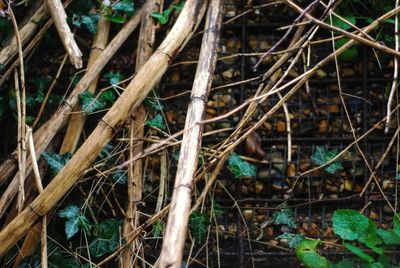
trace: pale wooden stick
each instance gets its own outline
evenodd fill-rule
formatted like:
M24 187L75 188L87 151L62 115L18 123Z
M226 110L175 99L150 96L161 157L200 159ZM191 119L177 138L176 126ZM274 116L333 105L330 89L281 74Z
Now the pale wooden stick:
M205 32L203 36L199 58L191 95L191 101L189 104L185 125L185 129L190 129L184 133L181 148L171 203L171 208L169 214L161 252L159 266L162 267L181 267L184 245L186 237L191 201L192 185L198 161L198 155L201 147L202 133L202 125L198 124L202 119L207 101L209 91L211 87L217 58L217 52L219 40L219 32L222 24L223 6L223 0L210 1L206 18L205 28Z
M48 6L61 40L64 47L69 56L71 62L77 69L82 68L82 53L79 48L68 25L66 20L67 16L64 9L61 0L46 0Z
M34 138L37 154L41 154L47 147L58 132L66 122L74 106L79 100L79 94L86 90L95 77L99 74L106 64L134 30L139 23L142 11L141 8L129 21L114 38L95 62L92 67L87 70L85 74L75 87L70 95L47 122L34 132ZM8 206L18 190L18 173L8 186L6 190L1 197L0 202L0 218L1 218ZM17 162L11 159L4 162L0 167L0 174L11 176L14 169L16 169ZM31 167L28 161L27 174L31 171ZM9 178L3 178L4 181ZM17 153L12 152L12 155Z
M199 0L187 0L185 5L175 24L165 39L157 50L136 75L118 99L102 119L96 128L71 159L58 174L49 184L46 189L0 232L0 256L4 255L27 231L35 222L39 217L47 214L78 180L81 173L91 165L103 148L112 138L139 105L158 82L167 69L173 57L184 47L191 37L200 22L205 10L206 2Z

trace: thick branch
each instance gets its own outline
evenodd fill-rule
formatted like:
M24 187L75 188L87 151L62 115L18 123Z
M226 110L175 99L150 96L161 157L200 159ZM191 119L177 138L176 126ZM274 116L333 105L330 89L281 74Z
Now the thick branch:
M198 124L202 119L209 92L211 86L216 64L219 38L219 32L221 27L222 21L223 0L215 0L210 2L207 14L205 27L197 69L192 89L191 100L188 109L185 125L185 129L189 129L184 134L181 149L170 210L160 258L160 267L181 267L184 244L185 242L191 202L191 196L194 174L197 168L198 156L201 147L202 131L202 125Z

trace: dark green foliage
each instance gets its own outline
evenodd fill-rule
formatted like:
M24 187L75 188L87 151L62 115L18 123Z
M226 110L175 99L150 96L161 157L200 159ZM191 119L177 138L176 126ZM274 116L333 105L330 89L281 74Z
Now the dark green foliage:
M233 153L229 156L228 161L228 169L234 174L235 178L252 177L254 178L256 176L257 170L255 166L242 159L241 158L238 154L234 153Z
M99 14L95 13L88 13L88 15L81 15L79 16L75 14L73 14L72 21L73 25L74 25L79 28L80 28L83 26L92 33L95 34L97 31L97 25L99 17Z
M338 150L333 150L327 151L322 147L321 146L317 146L314 153L311 157L311 159L315 164L319 165L323 165L330 161L332 159L338 154ZM332 163L325 167L325 171L331 174L333 174L338 171L343 169L343 167L340 162L336 161L332 162Z
M118 85L123 78L122 74L119 72L113 72L111 71L105 74L105 78L108 79L109 83L113 86Z
M153 224L152 236L155 237L160 237L162 235L165 228L165 226L164 222L160 220L156 220Z
M128 180L127 171L122 170L118 170L118 171L112 173L111 176L112 180L116 183L124 185L126 185Z
M134 4L133 0L121 0L110 6L108 6L102 5L102 11L105 16L111 21L115 23L124 23L127 19L128 18L133 15L134 11Z
M301 234L297 234L283 233L283 234L278 236L277 239L283 239L288 241L288 244L290 248L296 248L300 243L301 242L305 239Z
M200 212L196 211L194 211L190 216L189 220L189 224L192 236L194 237L197 244L200 245L204 243L206 236L208 232L208 227L210 223L208 219L205 215Z
M115 94L112 90L108 90L106 91L105 91L97 97L90 93L91 92L86 91L79 95L80 98L82 102L82 110L86 113L91 113L98 110L102 109L106 107L107 103L113 103L113 102L115 98Z
M150 15L156 19L157 19L160 24L166 24L169 20L171 14L174 10L178 10L178 11L182 10L184 3L184 1L180 1L177 5L172 4L165 10L162 13L156 12L151 13Z
M105 221L94 227L93 233L96 238L94 240L89 246L89 250L92 256L96 257L100 257L107 253L114 251L114 249L118 247L120 234L119 233L119 229L120 223L114 219L110 219Z
M53 173L53 174L57 174L67 163L72 156L72 154L71 153L67 153L62 155L57 154L53 152L43 152L42 155L51 169Z
M58 214L59 217L65 219L65 231L67 239L69 239L76 234L79 230L81 227L85 232L89 233L91 225L89 221L86 217L85 215L81 214L81 212L78 206L74 205L70 205L65 208L59 211Z
M146 121L146 125L158 128L162 130L166 129L166 125L163 116L160 114L156 114L154 118L150 120Z
M297 224L295 223L294 214L292 210L285 205L280 210L273 213L274 223L274 224L279 225L285 225L289 227L294 229L297 228Z

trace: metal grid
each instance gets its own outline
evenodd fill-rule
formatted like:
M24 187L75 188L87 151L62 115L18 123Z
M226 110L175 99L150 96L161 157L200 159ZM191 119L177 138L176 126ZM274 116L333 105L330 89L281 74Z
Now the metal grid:
M370 173L355 146L341 159L345 170L335 175L330 175L323 171L316 172L301 178L292 190L294 179L287 176L287 133L278 129L277 125L286 120L282 108L258 132L262 139L263 148L267 156L264 163L257 165L258 170L267 173L255 180L235 180L225 169L216 185L214 198L224 209L224 216L219 219L219 254L221 267L246 267L271 265L275 267L298 265L293 251L287 251L269 245L274 237L283 232L276 227L270 235L271 230L262 227L262 223L271 218L278 205L287 201L294 211L296 221L308 237L332 239L331 218L334 211L339 208L365 209L365 213L383 226L390 225L392 218L385 202L376 189L370 187L362 197L358 196L369 177ZM309 159L317 146L341 150L354 140L344 109L339 97L338 80L333 76L335 65L326 66L326 73L309 81L309 92L303 88L288 101L288 108L294 116L291 120L292 130L292 161L296 171L304 171L316 165ZM385 69L379 72L372 68L376 63L373 52L360 46L360 60L355 64L341 66L341 84L346 105L350 114L350 119L358 136L365 132L386 115L386 101L383 88L391 81L391 77L384 77ZM277 41L282 33L273 30L282 25L282 14L269 8L257 10L242 17L233 24L224 25L221 40L220 57L234 53L252 53L266 50L268 46ZM245 80L256 75L251 69L257 57L240 56L235 58L218 62L214 86ZM227 95L234 96L222 107L208 107L206 117L212 117L224 113L254 95L258 83L248 83L212 92L208 99L216 103ZM190 90L195 71L195 65L184 65L173 68L167 75L161 91L169 95ZM383 125L358 144L373 167L385 150L391 135L383 135ZM396 165L396 150L391 150L384 163L376 172L376 176L381 179L380 184L389 200L393 202L396 198L397 192L394 180ZM189 99L188 95L166 103L167 109L176 111L173 122L169 125L173 131L183 129L186 109L183 104ZM199 37L189 43L182 56L176 60L197 60ZM242 114L233 117L205 127L205 131L219 128L235 126ZM234 1L227 4L226 10L236 9L236 15L245 10L246 1ZM338 260L348 252L328 249L321 252L331 260ZM203 145L215 144L225 138L227 134L221 133L203 140ZM266 111L278 101L277 96L270 96L262 109ZM217 255L215 248L209 248L209 253L213 251L209 265L217 268ZM329 44L320 49L321 54L325 55L332 50ZM388 66L389 59L380 59L383 66ZM246 155L246 151L243 145L237 152ZM172 76L180 74L180 81L173 81ZM273 64L273 60L262 67L266 69ZM215 242L215 237L210 237L211 244ZM287 16L287 24L291 23L290 16ZM259 239L261 230L264 235ZM256 1L260 4L268 1ZM391 127L391 134L396 126ZM260 48L261 41L264 47ZM258 46L254 45L256 39Z

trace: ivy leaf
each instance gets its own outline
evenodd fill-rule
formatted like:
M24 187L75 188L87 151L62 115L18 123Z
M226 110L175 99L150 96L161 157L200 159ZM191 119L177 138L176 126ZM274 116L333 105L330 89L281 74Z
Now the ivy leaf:
M329 267L329 263L327 259L319 254L316 249L317 246L319 242L318 240L305 240L301 242L300 242L298 246L296 248L296 255L299 260L303 263L306 268L327 268Z
M361 259L369 263L375 262L374 261L374 259L369 255L364 252L359 248L349 243L346 243L345 241L344 245L346 248L356 255Z
M339 59L345 61L351 61L357 58L358 56L358 49L355 47L350 47L338 56ZM335 48L338 49L345 45L349 40L348 38L341 38L335 42Z
M107 104L108 102L111 103L114 101L115 97L115 93L111 90L107 90L97 97L90 93L91 92L86 91L79 95L81 99L82 103L82 110L86 112L87 113L91 113L97 110L103 109Z
M133 15L134 9L134 4L132 0L121 0L122 1L118 1L116 4L112 5L112 10L114 11L118 11L123 12L129 16Z
M152 234L153 232L153 237L160 237L162 234L165 228L165 225L163 221L159 220L158 220L153 223L153 227Z
M332 25L333 25L341 29L346 30L350 29L352 26L336 16L333 16L332 19ZM355 25L356 23L356 18L353 16L341 16L352 24Z
M399 237L400 235L400 221L399 216L400 216L399 214L395 214L393 218L393 230Z
M89 232L90 228L90 223L86 216L82 215L79 208L75 205L70 205L58 212L58 217L66 219L65 224L65 232L68 240L78 232L81 227L85 232Z
M214 201L212 204L211 211L211 215L214 217L222 216L224 214L224 210L222 208L218 203Z
M293 229L297 228L297 224L295 222L294 218L294 214L292 210L285 205L284 205L282 209L273 213L274 223L277 225L286 225L291 228Z
M119 84L120 82L123 78L122 74L119 72L113 72L111 71L105 74L105 78L109 80L110 85L114 86Z
M382 240L384 244L389 245L399 245L400 243L400 236L399 236L392 230L386 230L379 228L377 231L377 233Z
M151 98L147 98L144 100L144 104L148 107L151 108L156 111L162 111L164 108L162 104L156 99Z
M357 240L364 239L367 231L370 226L370 220L366 217L357 211L349 209L339 209L334 212L332 220L333 222L333 229L336 235L340 236L344 240L352 241Z
M91 33L95 34L97 31L97 26L99 18L99 14L95 13L92 13L88 15L89 16L84 15L81 17L81 21L84 26L85 24L85 26Z
M119 227L120 225L118 221L114 219L110 219L103 222L95 229L94 234L96 238L89 246L89 250L91 254L95 257L100 257L107 253L113 252L115 248L117 248L119 244Z
M207 217L200 212L196 211L194 211L190 216L189 220L189 224L191 232L197 244L199 245L203 244L204 241L208 231L209 221Z
M290 248L296 248L304 239L304 237L300 234L294 234L286 233L286 232L282 234L278 236L277 235L277 239L283 239L288 241L288 244Z
M333 159L338 153L338 151L337 150L333 150L327 151L322 147L317 145L315 151L311 157L311 160L316 164L321 166ZM340 162L336 161L333 162L325 167L325 171L331 174L333 174L338 171L342 169L343 169L343 167Z
M233 153L229 156L228 161L228 169L233 173L236 178L250 177L254 177L256 176L256 172L257 170L255 166L242 159L241 158L238 154L234 153Z
M126 185L128 180L127 173L128 172L123 170L119 170L115 172L111 175L112 180L119 184Z
M43 152L42 155L50 167L53 173L56 174L64 167L72 156L72 154L70 153L66 153L62 155L59 155L55 153L51 152Z
M152 16L152 17L157 19L160 23L160 24L164 25L165 24L169 21L169 16L171 12L172 11L166 12L170 9L168 9L162 13L163 14L156 12L154 12L149 15Z
M106 102L100 97L99 97L96 99L94 95L87 91L84 92L79 95L79 96L82 102L82 110L86 113L91 113L95 111L103 108L106 106Z
M166 126L163 117L159 114L158 114L152 119L147 121L146 124L147 125L152 126L158 128L162 130L166 129Z

